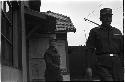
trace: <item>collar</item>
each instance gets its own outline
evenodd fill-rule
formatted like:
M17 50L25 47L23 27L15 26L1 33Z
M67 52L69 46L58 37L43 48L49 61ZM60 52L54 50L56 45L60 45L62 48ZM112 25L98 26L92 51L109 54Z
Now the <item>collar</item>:
M107 26L101 24L100 27L102 30L108 31L112 29L112 26L111 25Z

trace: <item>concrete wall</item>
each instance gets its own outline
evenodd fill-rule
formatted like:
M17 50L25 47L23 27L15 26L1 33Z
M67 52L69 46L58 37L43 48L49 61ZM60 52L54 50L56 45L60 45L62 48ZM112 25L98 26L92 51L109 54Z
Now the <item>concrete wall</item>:
M57 43L57 49L60 55L60 60L61 60L60 64L61 62L60 67L62 69L66 69L67 71L66 60L66 49L65 48L66 44L65 40L58 40Z
M1 71L1 82L23 82L22 79L22 72L19 70L15 68L7 66L3 66L2 64Z

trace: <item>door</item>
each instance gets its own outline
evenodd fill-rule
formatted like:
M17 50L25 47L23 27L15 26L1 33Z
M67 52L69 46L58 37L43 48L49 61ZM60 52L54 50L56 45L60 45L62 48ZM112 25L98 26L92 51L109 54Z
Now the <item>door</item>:
M36 39L30 39L29 42L29 78L31 82L34 81L32 82L44 81L44 72L46 68L44 58L43 60L44 54L45 52L48 47L49 43L48 45L49 39L50 38L38 38Z

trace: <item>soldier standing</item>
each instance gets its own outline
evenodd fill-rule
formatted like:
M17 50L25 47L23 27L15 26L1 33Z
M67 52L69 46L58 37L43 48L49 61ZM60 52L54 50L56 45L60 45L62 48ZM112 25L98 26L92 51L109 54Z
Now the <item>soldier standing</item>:
M120 57L124 57L120 55L124 55L123 53L124 51L122 50L125 50L121 47L123 47L122 43L123 44L122 40L123 40L122 34L119 29L115 28L110 25L112 21L112 9L108 8L104 8L100 10L100 21L103 23L98 27L96 27L90 30L89 36L87 41L86 43L87 49L87 53L88 57L92 57L91 56L94 52L96 57L97 55L97 61L95 65L93 66L91 66L91 62L90 61L92 60L88 60L88 69L92 68L93 72L97 75L99 76L102 81L123 81L124 79L124 72L120 69L122 69L121 64Z
M54 39L50 39L49 45L50 45L46 52L45 51L44 57L46 65L45 76L45 80L48 81L62 81L63 78L62 77L60 67L60 55L58 53L56 47L55 49L56 44L56 40Z

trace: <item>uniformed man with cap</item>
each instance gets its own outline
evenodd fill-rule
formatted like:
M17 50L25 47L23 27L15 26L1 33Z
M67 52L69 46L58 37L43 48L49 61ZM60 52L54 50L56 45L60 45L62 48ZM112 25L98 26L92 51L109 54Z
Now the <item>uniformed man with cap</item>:
M111 26L112 18L112 9L108 8L104 8L100 10L100 20L102 23L101 25L90 30L90 31L88 39L86 43L87 49L87 53L88 57L92 57L91 56L94 52L97 59L96 64L93 66L91 66L91 60L88 59L88 68L92 68L92 70L94 74L99 76L102 81L123 81L124 79L124 72L120 69L122 69L121 64L120 57L124 57L120 55L124 55L123 52L123 47L122 49L123 45L121 44L123 44L122 40L123 40L122 34L120 30L116 28Z

